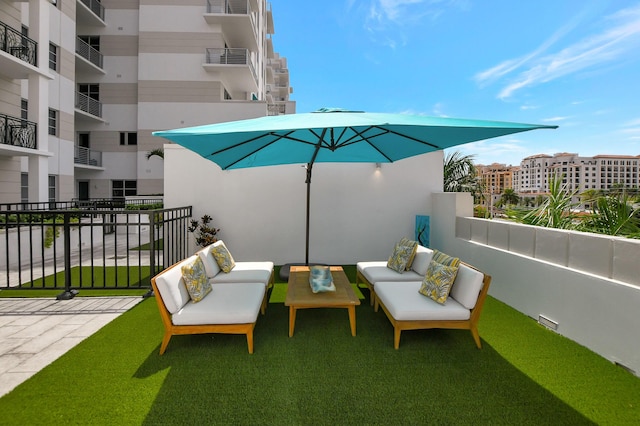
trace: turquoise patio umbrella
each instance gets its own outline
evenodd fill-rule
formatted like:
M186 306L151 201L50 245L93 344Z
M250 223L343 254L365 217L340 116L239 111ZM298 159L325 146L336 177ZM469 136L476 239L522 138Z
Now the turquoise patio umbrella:
M537 129L554 129L558 126L424 116L420 115L381 113L371 113L333 108L324 108L315 112L272 116L163 131L152 132L154 136L160 136L178 144L218 164L223 170L287 164L306 164L307 203L305 264L309 264L309 214L311 177L313 164L320 162L350 162L389 163L406 158L471 142Z

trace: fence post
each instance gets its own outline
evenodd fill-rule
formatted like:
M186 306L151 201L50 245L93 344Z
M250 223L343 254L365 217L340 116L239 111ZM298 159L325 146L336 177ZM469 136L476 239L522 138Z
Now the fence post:
M155 269L156 247L156 213L156 209L152 209L154 210L149 210L149 218L150 252L150 266L149 264L150 271L149 280L155 275ZM145 298L149 297L154 296L154 292L150 281L149 283L149 290L141 297Z
M74 298L78 291L71 289L71 246L70 237L71 239L70 225L71 213L67 211L63 213L64 250L64 259L65 273L64 271L65 291L57 296L57 300L69 300ZM56 219L54 215L53 224L54 234L55 236Z

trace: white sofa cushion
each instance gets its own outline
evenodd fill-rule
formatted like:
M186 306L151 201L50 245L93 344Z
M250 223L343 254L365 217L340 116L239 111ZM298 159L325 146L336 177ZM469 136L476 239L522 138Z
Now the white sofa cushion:
M376 295L384 305L395 320L403 321L430 320L466 320L470 318L470 311L455 300L449 297L444 304L440 304L418 293L421 285L421 281L399 283L395 282L377 282L375 286Z
M357 270L372 284L375 286L377 282L384 281L398 281L402 282L411 281L422 280L423 276L418 275L414 270L407 271L403 273L399 273L387 267L387 261L371 261L367 262L357 262Z
M235 283L233 284L222 284L213 286L211 292L203 299L197 303L190 302L172 316L173 325L195 325L218 324L243 324L256 322L265 293L264 283Z
M216 276L221 270L216 260L210 250L215 246L223 244L222 240L220 240L204 248L197 252L201 259L204 265L207 276L210 279Z
M426 276L427 271L428 267L433 255L433 250L419 245L417 248L415 256L412 265L411 269L415 272L422 277Z
M197 257L194 255L178 263L176 266L165 271L156 277L155 280L158 290L166 308L171 314L175 313L192 300L191 299L183 280L182 275L182 266L194 261Z
M465 307L469 310L474 308L483 285L484 274L463 264L460 264L457 275L450 292L450 297L454 298Z
M263 261L261 262L236 262L235 267L228 273L220 271L216 276L210 279L210 284L250 282L260 282L267 286L270 280L274 266L273 262L267 261Z

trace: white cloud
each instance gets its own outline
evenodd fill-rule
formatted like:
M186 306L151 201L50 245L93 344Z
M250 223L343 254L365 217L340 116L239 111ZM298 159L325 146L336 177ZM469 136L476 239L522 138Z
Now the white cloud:
M451 148L449 150L458 150L465 154L474 155L474 163L488 165L497 161L509 165L519 165L522 158L532 155L530 149L523 145L524 142L515 138L510 138L505 140L490 140L475 142Z
M570 118L571 117L555 116L557 117L552 117L544 119L541 121L548 122L557 122L566 120Z
M604 19L605 29L598 33L585 37L581 40L558 51L542 56L547 51L567 33L576 27L580 18L575 18L553 35L534 51L519 58L509 59L485 71L476 74L475 79L480 85L486 85L506 78L510 75L516 74L503 87L499 92L498 97L504 99L511 97L516 92L527 87L551 81L563 76L604 64L628 55L632 55L634 50L640 47L640 5L631 8L622 10Z
M450 9L469 10L468 0L370 0L366 2L359 3L352 0L347 0L346 7L347 12L355 6L364 16L364 27L369 33L375 42L395 49L406 44L404 30L408 27L422 24L425 18L434 20Z

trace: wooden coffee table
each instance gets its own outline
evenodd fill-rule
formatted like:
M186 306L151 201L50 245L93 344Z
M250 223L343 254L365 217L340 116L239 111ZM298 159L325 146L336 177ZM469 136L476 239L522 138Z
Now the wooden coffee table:
M322 308L343 308L348 309L349 318L352 336L356 336L356 319L355 308L360 302L341 266L331 266L330 269L336 290L335 292L312 293L309 281L309 266L291 266L288 283L288 287L285 302L285 306L289 306L289 337L293 336L295 327L296 313L297 309Z

